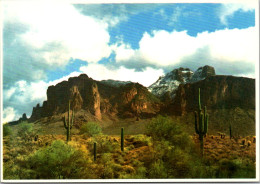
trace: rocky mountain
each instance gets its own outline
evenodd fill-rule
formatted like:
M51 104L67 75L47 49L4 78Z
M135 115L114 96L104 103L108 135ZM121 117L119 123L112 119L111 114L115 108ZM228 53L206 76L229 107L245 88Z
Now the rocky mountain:
M217 74L215 74L215 69L212 67L207 65L199 68L194 72L188 68L182 68L175 69L164 76L162 76L154 83L150 86L148 87L149 91L153 93L155 95L162 98L162 99L168 96L172 99L174 98L176 91L181 83L182 84L183 84L196 82L204 79L209 76L213 76Z
M122 118L149 118L159 114L178 115L183 115L187 113L192 112L197 109L198 93L198 89L201 88L201 103L206 106L210 111L226 109L228 114L228 109L240 108L246 113L245 109L251 109L250 112L255 110L255 79L240 77L215 75L215 71L213 67L207 66L203 66L194 72L187 68L182 68L176 69L162 77L147 89L147 88L137 83L108 80L100 81L96 81L84 74L77 77L73 77L54 86L49 86L47 93L47 99L41 107L38 103L33 109L32 114L29 120L34 121L43 118L63 115L68 109L69 100L71 102L71 106L76 112L76 116L84 116L81 122L87 122L87 113L96 120L104 120Z
M81 76L71 78L67 81L64 81L54 86L49 86L47 92L47 99L41 107L38 103L33 109L30 120L33 121L43 117L47 117L67 112L69 101L71 101L71 108L77 111L83 110L84 112L92 114L96 119L101 120L103 115L106 114L110 116L128 117L143 116L154 116L160 109L160 100L152 94L143 86L137 83L114 81L110 80L106 81L96 81L84 74L79 75Z
M175 96L172 103L166 108L175 114L179 115L183 115L187 112L192 112L197 109L198 105L198 90L200 87L201 93L201 102L203 106L206 105L208 109L212 110L223 109L230 109L238 107L242 109L251 109L255 110L255 79L241 77L227 76L215 75L217 76L210 76L203 80L196 82L192 83L180 84L176 91Z

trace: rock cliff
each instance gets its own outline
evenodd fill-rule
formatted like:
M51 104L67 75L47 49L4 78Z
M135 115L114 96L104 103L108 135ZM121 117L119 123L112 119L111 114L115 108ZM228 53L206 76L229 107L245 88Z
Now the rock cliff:
M229 109L238 107L244 109L255 109L255 79L241 77L227 76L220 76L210 76L203 80L194 83L180 84L176 92L176 95L173 101L168 108L172 113L180 115L196 110L198 105L198 89L201 88L201 102L203 106L206 105L208 109Z
M66 112L68 109L68 102L71 101L71 108L76 111L83 110L90 113L98 119L101 120L102 118L102 114L116 115L122 117L133 117L137 115L148 116L152 116L156 114L160 109L160 101L143 86L137 83L126 82L126 83L121 82L120 85L115 85L115 82L111 83L108 81L96 81L84 74L79 75L81 76L69 78L69 81L64 81L54 86L49 86L47 93L47 100L43 102L43 106L42 107L38 104L33 110L30 120L34 121L42 117L46 117Z

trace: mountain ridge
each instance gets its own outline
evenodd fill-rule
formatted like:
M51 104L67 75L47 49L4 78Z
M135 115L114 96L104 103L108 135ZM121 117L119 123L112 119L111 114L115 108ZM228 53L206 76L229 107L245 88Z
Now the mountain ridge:
M76 121L82 123L90 121L95 121L104 122L122 120L129 118L134 118L135 120L151 118L159 114L163 115L166 114L172 116L182 116L193 111L197 108L198 92L198 88L201 88L201 96L202 104L207 106L209 112L226 109L237 108L244 109L248 109L255 110L255 79L240 77L221 75L215 75L215 71L213 67L207 66L199 68L194 72L187 68L183 68L175 69L164 77L166 84L168 80L179 85L172 91L167 91L161 96L151 93L149 89L140 84L127 81L119 81L109 80L97 81L91 78L87 74L82 74L77 77L72 77L53 86L49 86L47 90L47 100L43 102L43 105L38 104L33 108L31 117L27 121L35 122L41 119L46 119L51 120L53 116L56 121L61 121L61 119L68 110L68 104L71 100L71 106L76 112ZM160 77L157 81L161 82L164 78ZM177 78L180 83L175 83ZM244 115L245 119L249 118Z
M182 67L175 69L168 73L164 76L159 77L159 79L154 83L148 87L149 91L153 93L155 95L159 97L163 98L166 93L169 93L171 99L173 99L175 95L175 93L181 83L182 84L191 83L199 81L204 79L207 77L216 75L215 70L213 67L206 65L202 67L200 67L194 72L188 68L184 68Z

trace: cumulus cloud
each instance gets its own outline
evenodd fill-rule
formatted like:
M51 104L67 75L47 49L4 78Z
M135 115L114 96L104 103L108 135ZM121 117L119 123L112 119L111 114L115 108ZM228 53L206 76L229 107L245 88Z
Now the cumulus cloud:
M225 25L228 25L228 18L233 16L236 11L242 11L246 12L250 11L254 11L255 7L257 7L257 1L244 1L246 2L236 3L229 3L221 4L220 8L216 11L218 11L218 15L221 23Z
M90 62L97 62L104 57L108 57L112 51L109 45L108 45L110 38L108 31L108 24L92 17L81 14L73 5L62 3L63 4L53 3L43 3L28 1L30 3L13 1L5 1L3 6L4 14L4 28L3 32L4 36L3 42L4 54L3 58L4 64L4 77L5 83L14 83L22 78L27 81L34 81L46 78L46 70L53 70L58 67L64 67L72 57ZM17 69L15 74L10 75L14 67Z
M18 117L17 117L16 113L14 109L15 108L9 107L8 107L4 109L3 112L3 123L9 122L15 119L20 118Z
M79 70L96 80L104 80L108 79L124 81L128 81L137 82L145 86L149 86L159 78L159 76L163 75L164 73L162 69L155 69L148 67L147 67L142 71L137 71L133 69L128 69L122 66L118 68L109 68L103 65L99 64L90 64L87 66L82 66Z
M10 107L8 107L4 109L3 112L3 123L9 122L13 120L18 118L16 115L14 108Z
M12 87L5 89L3 89L3 102L4 106L3 107L6 112L6 117L8 117L8 120L11 121L21 117L22 114L25 113L30 116L30 115L32 111L32 107L36 105L38 103L42 103L46 98L46 90L49 84L43 81L35 82L27 82L23 80L20 81L17 81ZM10 108L15 109L15 110L11 111ZM10 113L10 115L7 114Z
M216 67L220 69L225 68L225 64L230 65L235 65L240 66L241 70L240 73L232 73L232 69L230 74L239 74L248 73L248 67L243 67L244 64L251 67L251 72L253 71L255 62L257 62L258 54L258 44L255 38L257 38L257 31L255 27L251 27L246 29L230 29L218 30L214 32L206 32L198 33L195 37L187 35L187 31L176 32L178 31L169 32L162 30L154 31L150 34L145 32L139 43L139 49L133 49L126 45L122 44L114 48L116 55L116 62L128 66L134 61L139 60L157 67L157 68L164 67L163 68L181 66L184 64L190 63L190 65L194 65L194 63L200 63L202 66L211 62ZM198 53L203 60L196 60ZM133 68L140 67L137 63Z

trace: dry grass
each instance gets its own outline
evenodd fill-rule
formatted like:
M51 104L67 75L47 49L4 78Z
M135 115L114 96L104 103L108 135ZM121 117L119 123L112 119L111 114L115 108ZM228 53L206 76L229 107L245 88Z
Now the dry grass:
M225 158L230 160L238 158L244 159L248 159L250 162L255 163L256 155L256 144L254 143L251 141L253 141L253 136L250 136L238 138L234 139L234 138L230 139L230 138L226 136L225 138L220 138L220 136L210 135L208 135L204 140L204 156L214 162L218 162L220 160ZM197 145L198 148L199 146L199 141L197 136L193 136L193 140ZM242 140L246 140L246 144L242 146ZM249 141L250 141L252 142L251 145L248 146L247 142Z

